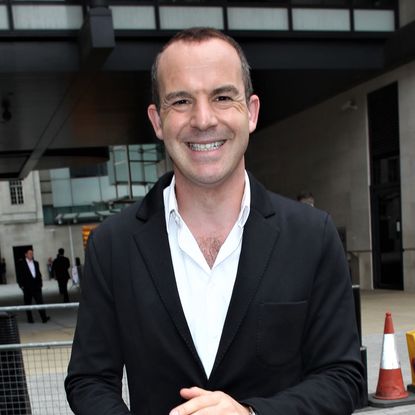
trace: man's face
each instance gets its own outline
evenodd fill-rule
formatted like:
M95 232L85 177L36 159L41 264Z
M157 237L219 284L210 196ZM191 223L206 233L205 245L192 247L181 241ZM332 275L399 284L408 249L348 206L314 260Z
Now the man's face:
M28 250L25 255L28 260L33 260L33 250Z
M159 114L153 104L149 107L148 114L158 138L164 141L167 151L174 162L176 181L185 180L197 185L211 187L221 183L232 176L244 172L244 156L249 140L249 134L255 130L259 111L259 98L253 94L247 104L242 76L240 59L232 46L219 39L210 39L200 43L179 41L169 46L163 53L160 59L158 73L161 108Z

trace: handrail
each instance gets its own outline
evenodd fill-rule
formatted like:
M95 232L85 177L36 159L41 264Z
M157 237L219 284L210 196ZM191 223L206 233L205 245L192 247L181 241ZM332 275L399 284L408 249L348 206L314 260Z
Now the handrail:
M74 341L53 341L49 342L27 343L4 344L0 344L0 351L11 350L29 349L44 348L51 349L49 348L60 347L71 347L73 342Z
M71 303L66 303L44 304L31 305L15 306L8 306L0 307L0 312L26 311L32 310L55 309L61 309L78 308L79 306L79 302L73 302Z

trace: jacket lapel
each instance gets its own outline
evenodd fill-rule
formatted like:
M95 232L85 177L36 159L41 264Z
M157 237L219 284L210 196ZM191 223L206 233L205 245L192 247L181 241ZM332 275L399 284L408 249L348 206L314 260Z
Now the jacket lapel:
M275 215L275 213L265 189L250 175L251 189L251 209L249 217L245 225L241 252L235 284L232 295L212 373L212 377L227 351L235 336L242 322L260 283L269 262L269 257L274 250L279 236L279 230L274 221L271 225L269 218Z
M137 218L144 222L139 232L134 235L135 242L146 264L148 270L160 297L176 328L203 372L204 373L203 367L193 342L181 304L175 279L165 221L162 191L170 183L171 175L162 178L160 183L152 190L143 202L137 214Z

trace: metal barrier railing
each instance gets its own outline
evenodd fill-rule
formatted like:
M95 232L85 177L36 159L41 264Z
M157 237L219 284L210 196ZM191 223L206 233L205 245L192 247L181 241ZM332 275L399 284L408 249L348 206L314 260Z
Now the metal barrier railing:
M72 341L51 341L51 342L4 344L0 344L0 414L9 415L21 414L34 415L69 415L73 414L67 402L64 387L64 382L71 353ZM77 308L79 303L71 303L67 304L54 304L27 306L0 307L0 312L16 312L30 310L58 308ZM129 397L126 376L124 373L123 382L123 399L129 407Z
M4 393L8 395L1 412L13 414L24 413L44 415L67 414L73 414L67 403L63 384L69 359L72 342L50 342L52 343L0 345L0 352L2 369L0 375L0 385L4 386Z
M0 415L11 415L19 414L36 415L61 415L72 414L66 399L64 388L64 380L66 376L66 369L69 362L72 341L60 342L16 344L0 344ZM61 304L50 304L0 307L0 313L5 313L44 309L63 309L78 308L79 303L63 303ZM358 326L360 339L362 343L360 304L360 285L353 285L356 319ZM125 373L123 379L123 399L129 407L129 396ZM367 382L367 361L366 348L361 344L362 361L365 367L365 377ZM14 401L18 402L18 405L26 405L29 409L22 412L17 406L13 409ZM363 398L361 407L367 406L367 389ZM5 402L11 405L10 409L4 409ZM0 332L0 342L3 337Z
M50 304L32 305L12 306L8 306L0 307L0 312L9 312L32 311L42 309L63 309L76 308L80 307L78 302L73 302L71 303L62 303Z

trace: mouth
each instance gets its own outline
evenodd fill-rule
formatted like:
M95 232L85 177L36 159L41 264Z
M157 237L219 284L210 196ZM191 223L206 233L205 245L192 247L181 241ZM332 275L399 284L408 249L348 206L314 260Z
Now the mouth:
M219 140L221 141L217 141L208 143L196 143L188 142L187 144L189 148L193 151L200 151L198 152L210 151L215 150L221 147L225 142L225 140Z

